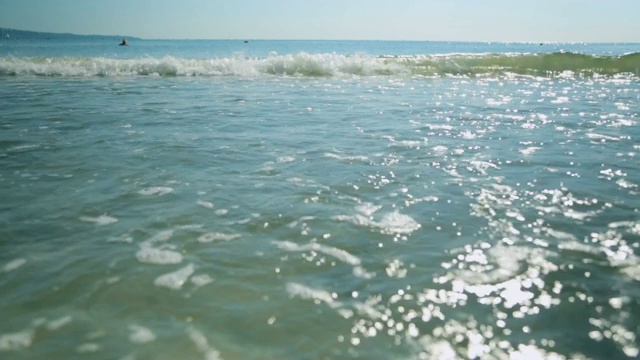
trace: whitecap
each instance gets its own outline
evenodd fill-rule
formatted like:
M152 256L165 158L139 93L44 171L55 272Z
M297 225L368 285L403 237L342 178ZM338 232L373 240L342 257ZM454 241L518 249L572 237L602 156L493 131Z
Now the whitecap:
M88 222L92 222L98 225L108 225L117 222L118 220L117 218L109 216L105 214L102 215L97 217L92 217L84 216L80 217L80 220L83 221Z
M614 137L596 133L591 132L586 134L587 137L594 140L607 141L607 140L612 141L620 141L620 138Z
M433 149L436 154L442 155L449 149L445 146L441 145L436 145L438 146L434 146Z
M140 190L138 193L141 195L147 196L156 195L161 196L166 195L171 193L175 190L174 189L169 187L151 187Z
M11 261L4 266L2 272L9 272L17 269L24 265L27 261L23 258L19 258L12 261Z
M414 148L419 148L422 144L422 142L421 141L413 140L401 140L403 141L399 141L395 142L396 145L405 147Z
M206 285L213 282L214 280L212 277L207 274L199 274L201 275L196 275L192 277L191 278L191 282L195 285L199 287Z
M290 296L308 300L314 300L323 302L333 308L341 306L341 304L334 299L332 295L328 292L324 290L320 289L315 289L301 284L295 283L286 283L286 289Z
M616 121L609 125L611 127L633 126L636 124L634 121L626 119L620 119Z
M82 353L92 353L97 352L101 350L101 346L99 344L95 343L86 343L79 345L76 349L77 352Z
M555 360L564 359L564 357L554 352L548 352L533 345L527 345L519 344L517 351L512 352L509 357L510 360L521 360L542 359Z
M350 265L356 266L361 264L361 260L357 257L344 250L337 248L324 245L317 243L312 243L303 245L299 245L295 243L287 241L280 241L274 243L280 248L289 251L308 251L312 250L334 257L341 261Z
M136 254L137 259L141 262L145 263L156 264L176 264L182 262L183 258L181 254L177 252L172 250L160 249L147 246L141 246L139 251Z
M359 278L364 279L370 279L376 276L374 272L369 272L364 268L361 266L355 266L352 271L353 275Z
M166 287L173 290L177 290L181 289L184 284L194 272L194 264L190 264L176 271L159 276L153 283L157 286Z
M459 133L460 137L463 139L469 140L474 139L478 136L477 135L468 130L466 130Z
M393 234L409 234L421 228L421 224L417 222L410 216L395 211L395 212L385 214L380 221L376 221L368 217L359 214L351 215L353 216L342 215L334 216L333 219L340 221L344 221L352 223L358 226L362 226L376 228L380 230L384 233Z
M146 241L148 243L165 242L169 240L174 234L174 230L164 230L159 232L150 238Z
M324 156L326 157L335 159L343 161L356 162L366 162L370 159L366 156L360 156L356 155L350 156L344 156L332 153L325 153Z
M27 348L33 343L34 332L31 328L20 332L4 334L0 335L0 351L13 351L22 349Z
M130 333L129 337L129 341L136 344L142 344L151 342L155 340L156 338L155 334L148 328L136 325L130 325L129 327Z
M370 216L372 215L380 209L382 208L382 206L376 205L374 205L370 203L364 203L356 207L356 211L366 216Z
M53 331L57 330L63 327L68 324L72 321L72 317L70 316L65 316L58 319L48 322L46 326L48 330Z
M222 360L218 351L209 344L207 339L203 333L199 331L194 328L189 328L187 331L189 337L196 346L199 352L203 353L206 360Z
M403 234L409 234L421 228L421 225L417 222L411 217L407 215L395 211L395 212L385 214L379 223L375 224L386 232L390 233Z
M577 242L577 238L572 234L548 228L544 230L546 231L546 233L551 236L561 240Z
M128 243L132 243L134 239L130 235L126 234L124 234L119 236L113 237L111 237L107 239L107 242L117 242Z
M208 209L212 209L214 208L214 204L213 203L201 200L198 200L197 203L198 205Z
M295 157L291 156L281 156L283 157L279 157L277 160L278 163L287 163L295 161Z
M239 238L242 236L238 234L229 234L219 233L209 232L211 233L206 233L198 237L198 242L203 243L207 243L217 241L228 241Z
M428 128L432 130L451 130L454 128L450 125L427 125Z
M519 150L520 152L521 153L526 156L530 156L531 155L538 150L542 149L538 147L530 147L523 149Z

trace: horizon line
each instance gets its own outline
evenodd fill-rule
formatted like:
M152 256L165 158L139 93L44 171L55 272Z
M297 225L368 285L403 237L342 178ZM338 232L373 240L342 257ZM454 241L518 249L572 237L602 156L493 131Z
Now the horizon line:
M151 38L132 35L110 34L85 34L70 32L57 32L45 31L27 30L14 28L0 27L1 29L45 34L68 35L83 37L89 37L93 36L127 38L150 41L208 41L212 40L219 41L363 41L416 42L437 42L460 43L488 43L539 44L543 45L554 44L640 44L640 41L551 41L539 40L535 41L529 40L441 40L432 39L428 40L422 39L377 39L369 38L365 39L351 38L336 39L324 38L252 38L223 38L219 37L205 38L166 38L158 37Z

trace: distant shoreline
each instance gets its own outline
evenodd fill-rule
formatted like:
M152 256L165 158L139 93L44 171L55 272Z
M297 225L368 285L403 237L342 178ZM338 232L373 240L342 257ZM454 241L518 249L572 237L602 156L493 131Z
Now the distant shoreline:
M449 40L405 40L371 39L276 39L254 38L183 38L176 39L168 38L144 38L126 35L106 35L84 34L64 33L42 32L0 27L0 41L7 40L28 40L81 39L102 39L112 41L121 41L122 39L133 40L162 41L318 41L316 42L327 41L362 42L423 42L446 43L493 43L516 44L535 44L546 45L569 44L583 44L587 45L606 44L640 44L640 42L597 42L567 41L563 42L545 41L502 41L480 40L471 41Z
M90 39L120 40L124 38L137 40L141 40L140 38L126 35L83 35L68 33L56 33L21 30L9 28L0 28L0 40L35 40L58 39L83 38Z

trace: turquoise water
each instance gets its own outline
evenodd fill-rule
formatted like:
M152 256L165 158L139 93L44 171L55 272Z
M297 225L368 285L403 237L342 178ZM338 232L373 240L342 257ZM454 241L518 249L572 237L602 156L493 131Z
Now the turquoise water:
M137 41L128 46L71 40L56 42L0 42L0 304L0 358L13 359L637 359L640 347L640 199L639 194L640 44L502 44L401 42Z

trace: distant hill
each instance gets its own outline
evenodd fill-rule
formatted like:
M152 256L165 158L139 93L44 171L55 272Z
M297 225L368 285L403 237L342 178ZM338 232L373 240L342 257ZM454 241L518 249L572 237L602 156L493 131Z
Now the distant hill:
M121 35L81 35L66 33L56 33L40 32L19 30L7 28L0 28L0 41L7 40L36 40L59 39L70 39L77 38L96 39L115 40L119 40L123 38L140 40L139 38Z

